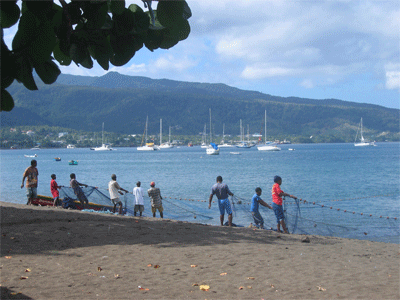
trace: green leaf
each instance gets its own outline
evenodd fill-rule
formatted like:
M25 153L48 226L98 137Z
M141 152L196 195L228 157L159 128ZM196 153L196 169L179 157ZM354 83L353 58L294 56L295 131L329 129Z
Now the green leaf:
M11 54L11 52L6 45L2 39L1 46L0 56L1 68L1 73L0 80L1 78L1 83L0 87L3 89L6 88L11 85L15 78L15 72L14 59Z
M37 17L30 11L26 11L26 12L22 14L18 27L18 30L14 37L12 43L12 47L13 51L19 51L24 48L28 45L40 34L39 25L39 21Z
M174 26L171 28L169 28L169 35L174 39L178 39L178 41L184 40L185 39L189 36L190 32L190 27L189 22L185 19L181 19L181 20L176 22Z
M60 48L60 42L59 40L53 50L53 54L55 59L62 65L65 66L69 66L71 62L72 61L70 57L64 54L64 53Z
M14 106L14 102L12 97L9 93L9 92L4 89L1 89L1 98L0 111L10 111L12 110Z
M96 59L99 64L104 70L108 70L109 68L109 61L111 56L113 52L113 50L110 43L107 38L102 39L104 40L99 40L96 44L92 45L89 46L89 50L92 54L93 58Z
M116 66L120 66L124 65L131 60L131 58L135 55L136 51L140 49L143 45L142 39L138 37L134 37L133 35L120 36L116 36L112 34L110 38L111 45L113 49L114 53L111 57L110 60L111 63Z
M23 83L26 88L30 90L38 90L32 74L33 69L29 61L28 57L24 56L21 56L15 61L16 77L15 77L18 81Z
M94 4L86 5L86 8L84 12L84 15L87 19L87 27L91 29L98 29L102 27L105 24L108 11L108 6L106 2L101 3L103 4Z
M184 18L183 17L184 10L185 6L185 1L159 1L157 7L157 17L159 21L163 26L168 27L173 27L175 22L179 21Z
M132 30L131 29L131 33L136 34L142 34L140 35L146 34L148 29L149 29L150 23L150 18L148 14L144 12L143 11L139 6L133 4L129 6L129 10L131 10L134 14L134 26Z
M20 15L20 9L16 3L16 1L2 1L0 9L0 20L1 28L9 28L17 23L19 19Z
M91 58L88 50L86 46L82 44L74 43L72 43L70 49L70 56L73 61L78 65L80 64L84 67L90 69L93 67L93 62Z
M24 0L23 2L26 6L28 10L32 12L41 19L46 17L47 13L48 13L52 10L53 4L53 0L44 0L36 1L28 0L30 1Z
M35 67L49 59L54 48L56 44L56 38L53 26L51 22L46 20L40 24L40 34L36 36L36 39L32 43L28 49L28 51L32 60L33 66Z
M113 14L118 15L122 14L125 8L125 0L111 0L110 3L110 12Z
M139 6L135 4L132 4L127 8L134 13L144 13L143 9Z
M119 35L123 35L127 34L134 28L135 24L134 13L130 10L126 8L125 8L122 14L118 15L113 15L113 19L115 23L115 28L114 32Z
M54 83L57 79L61 72L57 65L50 59L51 60L46 61L38 66L35 67L36 72L41 79L45 84L50 84Z

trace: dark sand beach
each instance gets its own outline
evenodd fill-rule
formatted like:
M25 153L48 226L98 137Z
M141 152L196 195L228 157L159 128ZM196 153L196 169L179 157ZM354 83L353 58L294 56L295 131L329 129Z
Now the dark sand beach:
M170 220L108 215L44 207L37 207L1 202L1 299L399 299L399 266L400 258L399 245L375 242L316 236L308 236L310 242L304 242L305 236L280 234L276 232L251 228L239 228L217 227Z

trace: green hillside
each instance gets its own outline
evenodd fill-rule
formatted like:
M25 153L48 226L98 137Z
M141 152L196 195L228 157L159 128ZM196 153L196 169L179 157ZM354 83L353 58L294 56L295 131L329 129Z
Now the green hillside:
M155 80L149 78L127 76L111 72L101 77L87 77L67 75L61 75L56 84L49 86L38 83L39 91L29 91L20 84L15 83L7 89L16 101L14 111L1 113L1 126L46 125L88 131L99 131L103 121L108 132L131 134L143 132L147 114L149 118L149 134L157 134L159 130L159 119L163 119L164 134L168 134L168 127L172 126L176 134L194 135L202 131L206 123L209 128L209 108L212 109L213 134L221 134L225 123L225 134L239 135L239 123L241 118L246 131L248 125L251 133L259 132L264 129L264 109L268 112L268 138L307 137L313 135L321 141L353 142L360 118L363 118L365 135L372 139L383 140L395 140L399 138L399 110L374 105L349 102L333 99L320 100L291 97L287 98L279 97L252 91L246 91L220 84L182 82L163 79Z

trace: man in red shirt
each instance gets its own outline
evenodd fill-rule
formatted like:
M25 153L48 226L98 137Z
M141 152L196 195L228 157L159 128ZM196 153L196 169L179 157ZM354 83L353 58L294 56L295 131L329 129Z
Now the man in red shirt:
M277 231L281 233L280 226L281 224L284 231L284 233L289 233L286 227L284 219L284 216L282 204L282 196L287 196L296 199L298 198L294 196L286 193L281 190L280 186L282 183L282 179L279 175L274 177L274 182L275 182L272 188L272 197L273 203L272 207L276 216L277 220Z
M58 186L57 182L56 181L56 175L54 174L51 175L52 181L51 179L50 187L51 193L53 197L53 206L57 206L57 203L59 199L59 193L58 189L59 189L63 186Z

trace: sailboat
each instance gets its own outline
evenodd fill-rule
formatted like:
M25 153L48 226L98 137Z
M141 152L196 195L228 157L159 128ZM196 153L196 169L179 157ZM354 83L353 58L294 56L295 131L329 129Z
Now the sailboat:
M111 151L116 149L111 148L109 144L105 144L104 141L104 121L102 124L102 146L98 147L91 148L91 150L100 151Z
M234 147L233 145L225 143L224 139L225 135L224 132L225 128L225 124L223 124L223 131L222 142L221 140L222 144L219 145L219 148L229 148Z
M160 144L159 148L162 149L167 149L175 147L170 143L171 130L171 127L169 127L169 138L168 142L164 143L162 143L162 119L160 119Z
M251 147L248 143L244 141L244 130L242 125L242 121L240 118L240 133L241 139L240 143L239 143L235 146L238 148L251 148Z
M211 108L209 109L210 121L210 144L206 149L206 154L209 155L219 155L219 150L218 146L214 143L212 143L212 134L211 117Z
M261 151L279 151L282 149L276 145L276 144L272 142L268 142L267 139L267 113L265 109L265 130L264 145L258 146L257 147L258 150Z
M208 148L208 146L206 142L207 140L206 128L206 124L205 123L203 132L202 141L201 148Z
M375 142L369 142L364 139L363 134L363 126L362 117L360 123L358 130L357 131L357 132L354 144L354 146L358 147L359 146L376 146ZM357 140L358 135L358 131L360 131L360 142L356 142Z
M147 115L146 120L145 131L143 136L141 146L136 148L139 151L151 151L158 150L158 147L155 147L154 143L147 143L147 131L148 121L148 117ZM143 145L143 138L145 138L145 145Z

